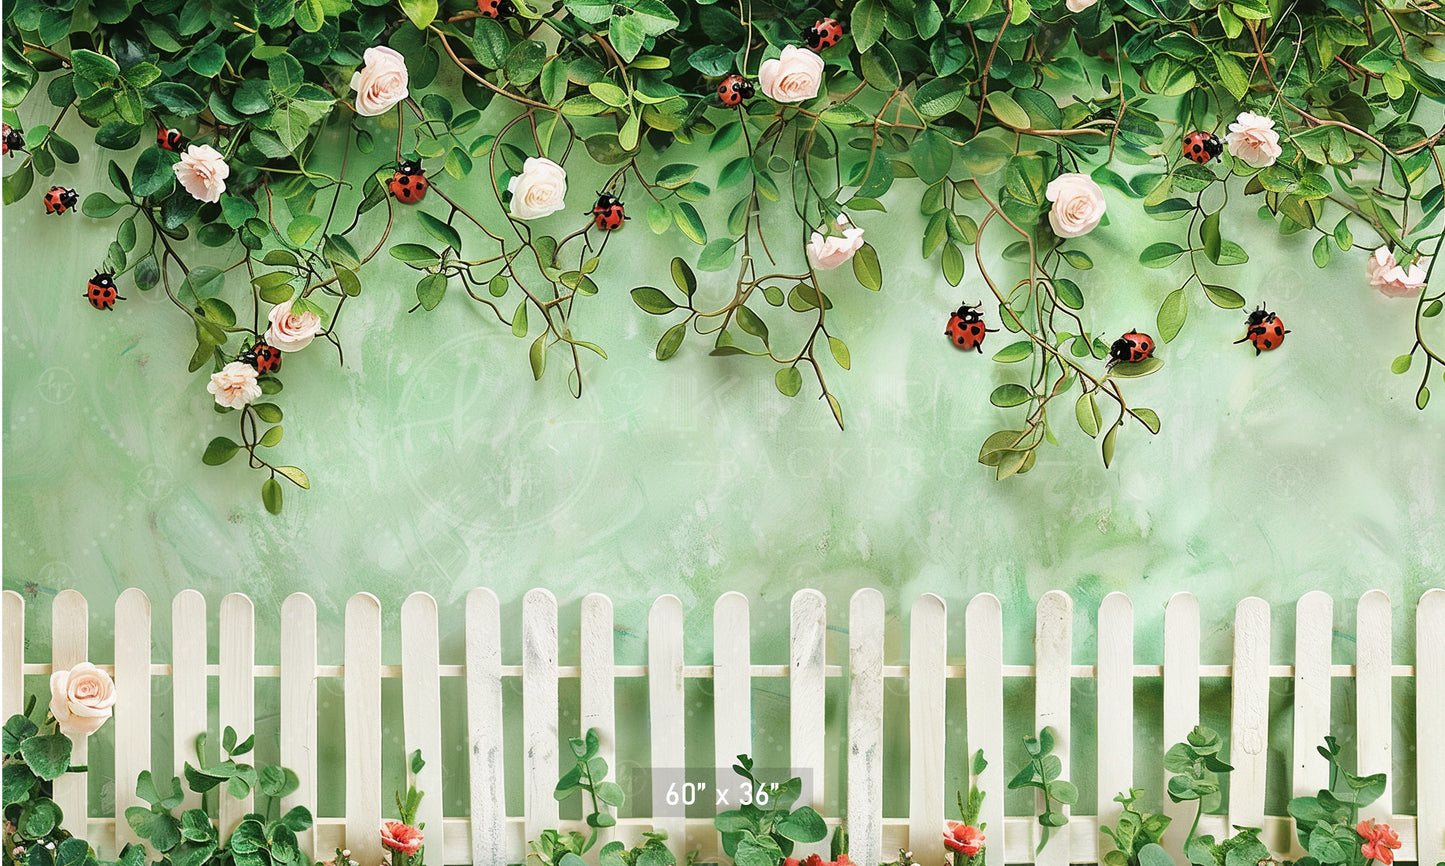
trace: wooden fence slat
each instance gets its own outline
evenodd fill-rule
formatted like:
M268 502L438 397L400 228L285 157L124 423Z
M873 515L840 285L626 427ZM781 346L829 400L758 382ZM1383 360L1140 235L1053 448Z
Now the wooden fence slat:
M686 767L685 744L685 722L683 612L680 600L675 595L664 595L655 601L649 613L647 641L648 656L649 720L651 751L654 771L652 808L654 816L671 812L677 817L655 817L654 824L669 834L666 843L679 862L683 862L689 847L686 832L686 820L677 806L669 807L666 801L670 784L678 780L676 773Z
M851 598L849 618L850 653L849 660L850 690L847 708L848 729L847 814L849 822L849 856L860 866L876 866L882 860L884 683L883 676L884 653L885 603L882 593L873 588L862 588Z
M612 600L603 593L591 593L582 599L580 646L580 687L581 735L591 728L598 731L600 746L599 756L606 760L613 782L618 778L616 759L614 610ZM615 837L615 828L605 828L599 831L598 846L604 845ZM600 804L604 811L616 817L616 807Z
M346 755L345 846L351 850L351 859L363 864L381 863L383 853L379 830L382 819L381 763L382 737L381 651L383 639L380 602L373 594L356 593L348 600L345 611L344 674L344 700Z
M1056 744L1053 752L1063 764L1061 778L1069 779L1070 763L1072 691L1071 684L1072 650L1072 600L1064 591L1048 591L1041 599L1037 608L1035 641L1037 673L1036 680L1035 728L1041 730L1045 727L1052 727ZM1056 830L1048 845L1035 859L1036 866L1068 866L1070 860L1071 828L1066 826ZM1042 801L1040 791L1038 803L1041 809ZM1068 815L1069 807L1060 807Z
M1200 720L1200 613L1197 597L1188 592L1178 592L1172 596L1166 606L1163 637L1163 747L1167 749L1176 743L1184 741ZM1167 850L1181 850L1197 804L1189 802L1175 802L1166 795L1163 799L1163 812L1172 820L1161 842ZM1160 791L1164 791L1171 772L1164 770L1160 777Z
M25 601L17 591L4 590L0 603L0 720L8 720L11 716L23 712L25 699L23 670L25 641Z
M1097 633L1098 654L1097 713L1098 750L1097 755L1097 809L1101 826L1115 826L1123 806L1112 798L1119 794L1126 794L1134 787L1133 764L1134 727L1133 671L1134 655L1134 620L1132 603L1124 592L1112 592L1100 603ZM1112 840L1099 833L1100 852L1113 848Z
M819 590L803 589L792 595L790 622L790 748L792 769L803 777L804 795L797 804L814 806L820 813L825 813L825 774L826 746L824 708L826 704L826 598ZM799 845L792 856L802 860L814 852L826 857L830 848L826 841L811 845Z
M908 843L919 866L944 866L944 849L938 842L945 823L945 769L951 759L946 752L946 708L947 608L943 598L927 592L914 601L910 615L909 700L910 795ZM964 753L964 765L971 765L971 755Z
M532 589L523 598L523 784L527 839L536 839L544 829L557 827L559 807L552 793L560 771L558 743L559 720L558 653L558 610L556 598L546 589Z
M196 751L198 738L209 729L208 663L208 624L206 599L196 590L183 590L173 599L171 623L172 641L172 663L173 775L182 776L185 763L199 763ZM183 784L183 800L181 808L186 810L201 807L201 796ZM215 747L213 742L210 756L214 759Z
M1312 591L1300 598L1296 608L1293 750L1291 790L1294 796L1309 796L1330 785L1328 762L1317 751L1329 733L1330 713L1333 612L1333 598L1323 591ZM1295 857L1302 853L1297 841L1291 842Z
M401 608L401 637L403 705L403 738L407 764L405 773L409 782L425 793L418 809L417 820L425 826L426 860L434 866L443 863L443 853L446 849L443 824L441 707L439 661L439 631L437 603L429 593L415 592L408 596ZM420 773L412 774L410 765L411 754L419 750L425 763Z
M63 590L57 594L52 602L52 659L53 671L67 670L88 659L88 604L83 595L73 590ZM87 836L88 806L88 780L86 774L67 773L54 780L52 798L62 809L64 828L81 837ZM88 765L88 738L84 733L70 736L72 743L71 765Z
M254 734L255 724L254 702L254 667L255 661L254 606L248 597L239 593L230 593L223 598L219 610L220 641L219 646L220 671L219 728L223 733L227 726L234 728L239 743ZM220 794L220 832L223 839L229 836L245 815L254 811L254 793L238 800L224 792Z
M1231 825L1258 827L1263 826L1265 805L1270 713L1270 686L1271 612L1269 604L1261 598L1251 597L1243 600L1236 607L1233 655L1231 744L1227 760L1235 768L1229 777L1228 813Z
M1445 652L1441 652L1441 636L1445 634L1445 589L1430 589L1421 596L1416 614L1416 707L1417 807L1418 823L1417 827L1418 863L1435 864L1445 860L1445 767L1445 749L1439 746L1445 742Z
M714 671L713 686L714 696L716 791L732 789L739 778L730 770L740 755L753 755L752 731L751 637L749 603L744 594L735 591L722 594L715 603L713 621Z
M480 866L505 863L506 836L505 778L499 601L494 592L486 588L477 588L468 593L466 604L466 663L469 763L471 862Z
M287 597L282 604L280 623L280 764L296 772L300 784L296 791L282 798L281 807L283 813L298 805L306 807L315 816L317 811L318 685L316 671L318 658L316 604L308 594L297 592ZM297 834L301 849L313 862L328 859L318 847L315 830L309 829Z
M1356 638L1357 772L1361 777L1383 772L1387 776L1384 794L1373 803L1360 809L1360 817L1389 823L1393 814L1392 735L1393 686L1391 666L1392 644L1392 615L1389 597L1382 591L1374 590L1365 593L1358 602Z
M136 794L134 781L142 770L151 770L151 628L151 604L144 592L133 587L122 591L115 604L114 635L115 683L118 695L125 696L114 707L115 743L115 784L114 807L117 848L140 840L125 818L125 810L131 806L150 807Z
M965 634L967 755L982 749L988 764L976 783L987 793L981 808L980 820L986 824L985 831L989 847L996 852L1005 851L1005 823L1004 818L1005 764L1002 656L1003 628L1001 605L997 597L989 593L980 593L971 600L966 609Z

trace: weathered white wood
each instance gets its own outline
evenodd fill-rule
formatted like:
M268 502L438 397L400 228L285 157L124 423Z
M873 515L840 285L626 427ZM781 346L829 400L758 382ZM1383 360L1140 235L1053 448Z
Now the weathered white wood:
M981 748L988 763L977 783L986 794L979 818L984 822L988 845L996 852L1006 850L1005 825L1003 804L1005 753L1003 726L1003 623L1000 601L992 593L980 593L969 602L965 613L967 755L971 756Z
M254 733L254 665L255 661L254 606L248 597L239 593L230 593L223 598L219 610L220 642L219 646L220 672L219 728L222 732L229 726L235 730L239 743ZM220 795L220 830L223 839L229 835L246 815L254 810L254 793L238 800L223 791Z
M1236 608L1233 655L1231 743L1228 761L1235 768L1229 777L1228 813L1231 825L1256 827L1263 826L1269 739L1270 687L1271 612L1269 604L1261 598L1251 597L1241 601Z
M914 853L914 862L922 866L944 866L944 850L938 842L946 820L944 783L946 766L958 759L946 753L946 703L947 605L937 594L925 593L914 602L910 615L909 702L910 793L908 845ZM971 765L971 754L964 752L965 765Z
M875 866L882 861L884 684L883 680L885 603L882 593L873 588L862 588L851 598L849 618L850 654L849 670L851 681L847 711L848 727L848 760L846 813L849 819L849 856L860 866Z
M1054 753L1062 764L1061 778L1069 780L1071 734L1072 600L1065 592L1054 590L1041 597L1037 610L1035 643L1037 667L1035 721L1035 729L1052 728L1055 740ZM1057 828L1045 849L1034 858L1037 866L1068 866L1070 857L1071 827ZM1068 806L1059 806L1060 811L1068 815ZM1038 805L1042 808L1042 791L1038 796Z
M1333 603L1331 595L1321 591L1310 591L1299 600L1296 610L1293 751L1291 790L1294 796L1312 795L1329 785L1329 764L1317 751L1329 733L1331 682ZM1296 847L1294 855L1303 853Z
M345 615L345 641L344 700L346 749L345 846L351 850L351 858L363 864L378 864L384 856L379 833L382 816L381 766L382 736L381 665L381 610L379 600L369 593L357 593L348 600Z
M1097 632L1098 658L1097 703L1097 808L1101 826L1115 826L1123 806L1112 798L1127 793L1133 786L1134 702L1133 698L1134 620L1132 603L1126 594L1113 591L1100 604ZM1113 847L1112 840L1100 833L1101 852Z
M296 791L282 798L282 813L296 806L304 806L315 816L317 811L318 685L316 671L318 658L316 604L308 594L297 592L287 597L281 607L280 653L280 764L296 772L300 784ZM326 860L325 852L317 847L315 830L309 829L297 834L302 851L314 861Z
M470 787L470 851L472 864L506 864L505 764L504 759L499 601L494 592L486 588L477 588L468 593L466 604L466 668Z
M52 602L52 671L68 670L88 659L88 603L81 593L73 590L63 590L57 594ZM67 773L54 780L52 798L62 809L64 829L83 837L87 834L88 804L88 779L85 773ZM71 765L88 765L87 735L77 734L70 737L72 744Z
M1165 749L1185 740L1199 722L1200 698L1200 613L1197 597L1187 591L1173 594L1166 607L1163 637L1163 745ZM1163 799L1163 813L1172 820L1161 842L1167 850L1181 850L1197 804L1189 801L1176 803L1166 795ZM1165 769L1159 778L1162 791L1172 773Z
M1392 621L1390 601L1384 591L1372 590L1364 594L1358 602L1356 631L1357 773L1363 777L1383 772L1386 776L1385 792L1380 798L1360 810L1360 817L1388 823L1392 816L1392 712L1393 707L1391 659L1392 645Z
M14 715L23 712L25 699L23 670L25 641L25 605L23 597L17 592L6 589L0 597L0 724Z
M1423 593L1416 614L1416 699L1417 815L1418 863L1434 864L1445 860L1445 748L1441 748L1445 741L1445 649L1441 649L1445 634L1445 590L1436 588ZM1402 850L1401 859L1408 857Z
M544 829L556 827L560 808L552 793L560 771L558 755L559 706L558 687L558 612L556 598L546 589L533 589L524 596L522 611L523 641L523 735L524 739L523 772L524 804L528 839L535 839Z
M826 598L820 591L805 588L795 593L791 603L790 632L790 746L792 770L802 776L804 793L797 805L813 805L820 813L824 813L826 748L824 708L826 703ZM812 845L798 845L793 856L802 860L812 853L828 854L830 845L825 841Z
M674 595L664 595L655 601L649 613L647 643L648 654L649 720L651 752L653 765L653 814L669 816L655 818L654 823L668 834L666 845L682 863L689 847L685 816L679 807L667 805L668 791L672 783L682 781L677 772L686 768L685 729L683 612L680 600Z
M407 780L425 794L418 807L417 820L424 828L426 862L439 866L445 847L443 817L442 766L445 756L442 751L438 613L435 598L424 592L414 592L404 601L401 610L401 636L403 704L403 732ZM424 764L420 773L413 774L409 765L414 751L420 751Z
M752 755L752 699L749 604L746 596L737 592L727 592L718 598L714 606L713 633L714 660L713 685L714 701L716 791L730 790L739 779L731 769L740 755Z
M131 806L150 807L136 794L134 781L142 770L151 770L151 604L144 592L137 588L128 588L118 596L115 606L114 635L115 684L118 695L124 697L115 704L113 719L115 733L114 810L118 845L142 841L125 819L125 810Z
M580 687L581 735L594 728L598 733L600 746L599 755L607 762L611 781L617 781L615 707L616 703L615 684L614 611L612 601L604 594L592 593L584 597L581 605L580 664ZM614 828L603 828L598 835L598 846L604 845L615 837ZM616 817L616 807L599 804L602 810Z
M201 761L197 755L198 738L208 731L209 707L207 662L208 658L208 620L206 599L196 590L183 590L173 599L171 623L172 637L172 671L173 771L175 776L182 776L185 763L208 763L216 759L217 745L211 742L207 760ZM198 808L201 804L201 797L184 784L182 809Z

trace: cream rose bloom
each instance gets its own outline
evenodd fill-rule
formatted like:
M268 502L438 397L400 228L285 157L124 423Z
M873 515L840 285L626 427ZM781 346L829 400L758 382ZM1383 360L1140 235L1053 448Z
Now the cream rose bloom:
M1235 122L1230 124L1225 139L1229 153L1254 168L1264 168L1274 164L1282 152L1279 142L1279 135L1274 129L1274 122L1271 118L1248 112L1241 112Z
M1426 282L1426 269L1417 261L1407 269L1401 267L1387 248L1382 247L1375 250L1367 262L1367 274L1371 285L1388 297L1413 297L1419 294Z
M806 246L809 260L818 269L830 270L838 267L851 259L856 251L863 245L863 229L852 225L847 215L840 215L837 220L838 227L842 232L842 236L832 235L826 236L815 230Z
M779 103L801 102L817 96L823 80L824 62L820 56L806 48L790 45L784 47L779 58L763 61L758 74L758 80L762 90L770 98Z
M292 301L287 301L272 308L268 315L269 326L265 336L265 341L282 352L297 352L307 347L321 328L321 319L314 311L308 310L298 315L292 312Z
M566 191L566 172L561 166L547 158L528 157L525 162L522 173L512 178L507 189L512 195L510 206L512 216L518 219L527 220L545 217L563 208Z
M209 145L190 145L173 168L176 177L189 194L200 201L214 203L219 201L220 196L226 189L225 179L229 176L229 167L220 153Z
M355 106L356 112L363 116L374 116L382 114L407 97L409 76L403 56L395 50L385 46L367 48L363 55L364 67L353 73L349 87L356 91Z
M1069 11L1075 13L1081 12L1093 6L1099 0L1066 0L1065 4Z
M221 371L213 373L206 389L214 396L217 404L229 408L238 409L262 396L262 390L257 380L258 376L256 369L249 364L239 361L229 362Z
M1088 233L1097 226L1106 210L1106 204L1099 186L1089 176L1078 173L1064 173L1050 181L1046 189L1046 197L1052 204L1049 220L1055 234L1062 238L1078 237Z
M51 694L49 708L61 732L70 735L90 735L99 729L112 715L112 708L117 698L114 684L110 676L89 662L83 662L70 669L53 672L50 682Z

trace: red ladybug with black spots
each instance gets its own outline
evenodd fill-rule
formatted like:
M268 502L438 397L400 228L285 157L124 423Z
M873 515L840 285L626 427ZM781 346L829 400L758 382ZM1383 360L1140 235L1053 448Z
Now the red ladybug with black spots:
M1200 165L1208 164L1212 160L1219 159L1224 151L1224 143L1217 135L1201 131L1194 131L1189 133L1184 137L1182 145L1182 152L1185 157Z
M258 342L243 353L239 359L243 362L252 366L261 374L272 373L279 371L282 359L281 351L263 342Z
M1262 305L1247 316L1246 324L1247 328L1246 335L1234 343L1249 341L1255 348L1257 357L1262 351L1271 351L1278 348L1282 343L1286 334L1291 332L1286 330L1281 319Z
M481 16L495 19L515 13L515 7L510 0L477 0L478 11Z
M828 16L818 21L803 32L804 40L810 49L816 51L832 47L838 43L847 31L846 25Z
M1154 348L1154 342L1152 337L1144 333L1132 330L1123 335L1112 344L1109 353L1109 365L1124 362L1136 363L1144 360L1152 356Z
M161 148L168 151L177 151L183 142L183 137L180 131L174 128L165 128L163 127L158 129L157 136L157 145Z
M45 209L47 214L62 214L75 207L78 203L78 194L75 190L59 186L52 186L44 198Z
M985 328L981 312L981 305L973 306L964 304L950 316L944 333L961 350L975 350L982 354L981 345L987 333L998 330Z
M418 161L406 161L399 164L398 168L388 183L389 192L400 202L414 205L423 198L429 187L429 181Z
M14 155L14 151L24 151L25 139L22 131L4 124L0 132L0 155Z
M735 73L729 75L720 82L717 89L718 96L724 105L730 107L738 106L746 99L752 98L756 92L753 84L742 76Z
M112 310L116 301L126 300L118 295L113 273L97 271L94 277L88 281L86 291L84 296L93 307L98 310Z
M599 191L599 198L590 212L594 219L594 223L599 230L612 231L621 227L624 220L631 219L625 215L624 204L616 197L608 193Z

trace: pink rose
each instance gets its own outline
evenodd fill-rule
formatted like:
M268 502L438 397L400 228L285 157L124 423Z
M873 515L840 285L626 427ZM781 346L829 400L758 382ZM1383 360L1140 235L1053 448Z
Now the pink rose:
M1367 261L1367 274L1371 285L1388 297L1413 297L1418 295L1426 280L1426 269L1417 262L1413 263L1407 270L1399 265L1386 247L1382 247L1375 250Z
M266 342L283 352L297 352L308 346L321 327L321 320L315 312L308 310L298 315L292 312L292 301L287 301L272 308L268 315L270 325L265 335Z
M837 224L843 235L824 235L814 230L806 247L809 260L817 268L827 270L834 269L851 259L856 251L863 245L863 228L852 226L846 215L840 215L837 220Z
M1282 152L1279 143L1279 134L1274 131L1274 122L1271 118L1247 112L1241 112L1234 123L1230 124L1225 139L1230 153L1252 167L1263 168L1274 164Z
M789 45L784 47L779 58L763 61L758 74L758 80L762 90L770 98L779 103L801 102L816 97L820 89L823 77L824 63L821 57L809 49Z
M1072 238L1086 234L1096 227L1106 210L1106 204L1099 186L1089 176L1078 173L1064 173L1050 181L1046 189L1046 197L1053 204L1048 218L1055 234L1062 238Z
M1066 0L1065 4L1069 11L1075 13L1081 12L1094 5L1099 0Z
M221 371L212 374L207 390L215 396L216 403L222 406L238 409L262 396L262 390L257 380L258 374L255 368L248 364L240 361L229 362Z
M976 855L983 850L985 841L985 834L976 827L956 821L948 821L944 836L945 845L950 849L971 857Z
M112 678L89 662L83 662L70 669L53 672L50 683L51 697L49 708L61 732L70 735L90 735L99 729L112 715L112 708L117 698Z
M213 203L218 202L226 187L225 180L229 175L229 167L219 152L209 145L190 145L173 168L176 177L189 194L200 201Z
M382 841L386 847L409 856L415 854L422 846L424 838L421 830L398 821L385 821L382 828Z
M382 114L407 97L409 76L404 59L400 53L386 46L379 46L366 49L364 53L364 67L353 74L349 87L356 91L355 108L358 114L364 116L374 116Z

